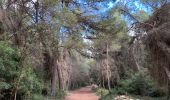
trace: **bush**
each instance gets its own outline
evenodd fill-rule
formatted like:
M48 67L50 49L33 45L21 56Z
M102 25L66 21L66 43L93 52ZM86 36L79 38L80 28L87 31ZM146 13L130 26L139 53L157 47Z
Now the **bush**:
M66 94L66 91L65 91L58 89L57 88L56 96L58 99L62 99Z
M37 76L34 72L32 68L33 67L28 67L30 66L26 67L26 70L25 68L21 74L23 74L22 77L22 78L19 85L19 91L21 91L29 95L31 93L32 94L36 93L34 94L40 94L42 92L43 86L42 82Z
M99 88L98 90L97 88L96 94L100 96L102 97L100 98L107 96L109 94L109 90L103 88Z
M32 66L27 65L25 66L21 65L21 55L19 51L19 50L13 48L9 45L7 43L1 42L0 43L0 99L6 99L13 98L14 96L14 94L10 94L14 91L13 90L17 89L17 100L21 100L28 95L32 95L35 93L40 94L43 86L41 81L37 76L34 71L33 72Z
M152 87L149 91L148 94L150 97L162 97L166 95L165 91L163 89L159 88Z
M43 96L39 94L34 94L32 98L32 100L45 100L47 99ZM29 100L29 99L28 98L28 100Z
M14 88L14 81L19 74L17 70L18 68L19 70L19 66L18 66L20 58L20 54L19 54L18 50L11 48L8 44L4 42L0 42L0 99L3 99L5 97L7 99L9 99L11 95L10 93L12 92L12 88Z
M128 93L138 95L150 96L155 97L162 96L166 94L159 88L157 86L154 82L152 78L147 74L147 71L142 71L137 73L136 73L132 75L129 76L131 77L120 81L120 87L118 87L114 89L113 90L114 93L119 94L124 94Z
M128 93L127 92L123 87L117 87L113 89L112 89L111 93L114 94L120 95L124 95Z
M7 43L1 42L0 43L0 82L4 82L8 83L12 81L13 81L14 78L18 75L18 71L17 70L19 66L18 66L20 58L20 55L18 51L10 47ZM0 88L1 89L3 89L3 87ZM11 85L10 83L9 85Z

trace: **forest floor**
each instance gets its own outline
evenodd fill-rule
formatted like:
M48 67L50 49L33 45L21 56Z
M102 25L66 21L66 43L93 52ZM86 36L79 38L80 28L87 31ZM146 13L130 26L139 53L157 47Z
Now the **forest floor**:
M71 91L65 98L65 100L99 100L99 98L96 94L92 92L91 87L92 86L86 86L88 87L84 87L74 91Z

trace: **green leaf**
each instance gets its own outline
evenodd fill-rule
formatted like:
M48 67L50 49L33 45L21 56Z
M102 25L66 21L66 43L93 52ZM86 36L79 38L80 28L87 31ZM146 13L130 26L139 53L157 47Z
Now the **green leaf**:
M8 89L12 86L11 85L5 82L0 82L0 89Z

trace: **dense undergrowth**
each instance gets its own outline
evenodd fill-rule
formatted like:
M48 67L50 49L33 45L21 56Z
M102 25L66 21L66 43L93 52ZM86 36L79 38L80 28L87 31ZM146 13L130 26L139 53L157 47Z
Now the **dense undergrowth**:
M16 100L31 100L29 99L36 100L42 100L48 96L50 91L49 89L45 89L46 86L43 84L43 80L41 75L41 72L37 73L35 73L35 71L32 66L28 65L24 65L22 61L21 52L18 50L11 47L8 43L2 42L0 42L0 57L1 55L0 62L0 99L3 100L10 100L12 97L13 99L16 93ZM65 93L60 90L57 90L56 98L60 98L64 97Z
M133 98L137 98L147 100L163 100L165 99L166 91L164 87L162 87L158 86L155 82L147 73L147 71L140 71L142 72L135 73L129 72L124 78L120 80L119 85L111 89L110 91L106 89L102 88L101 88L94 90L101 98L101 100L113 100L113 98L119 95L124 95L131 96Z
M42 81L37 75L34 71L31 66L27 65L28 66L22 66L21 61L22 59L20 50L14 49L6 43L4 42L0 42L0 57L1 55L0 62L0 98L6 100L7 100L14 97L16 93L16 99L18 100L22 100L25 98L30 98L34 97L34 94L40 94L43 87Z

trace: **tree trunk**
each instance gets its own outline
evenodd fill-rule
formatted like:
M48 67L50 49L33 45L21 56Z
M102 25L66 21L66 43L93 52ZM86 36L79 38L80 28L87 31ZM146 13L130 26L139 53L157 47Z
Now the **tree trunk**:
M16 100L17 94L17 90L16 88L14 95L14 100Z
M170 100L170 72L168 68L164 67L164 69L166 73L168 80L168 86L166 87L168 87L167 100Z
M61 88L61 79L60 75L59 64L58 59L57 61L54 57L54 64L52 70L53 70L52 74L52 78L51 89L51 96L55 96L56 95L57 83L57 79L58 81L59 88Z
M132 55L137 69L137 71L140 71L140 65L139 65L135 56L135 49L134 45L135 47L135 43L132 47Z
M52 71L53 69L52 76L52 80L51 83L52 81L51 86L51 96L53 96L54 97L56 93L57 83L57 65L55 64L54 63L53 67Z
M109 60L108 62L109 58L108 55L109 57L108 52L108 43L107 41L107 45L106 50L107 48L106 52L107 54L106 53L107 58L106 59L107 63L106 61L107 74L108 86L109 92L111 90L110 85L110 73L109 69L110 71L109 64Z
M57 71L58 81L59 86L58 84L60 90L61 88L62 90L62 79L61 75L62 77L61 72L60 65L61 67L59 60L57 60L57 67L56 65L57 69L56 67Z
M170 79L168 82L168 91L167 96L167 100L170 100Z

